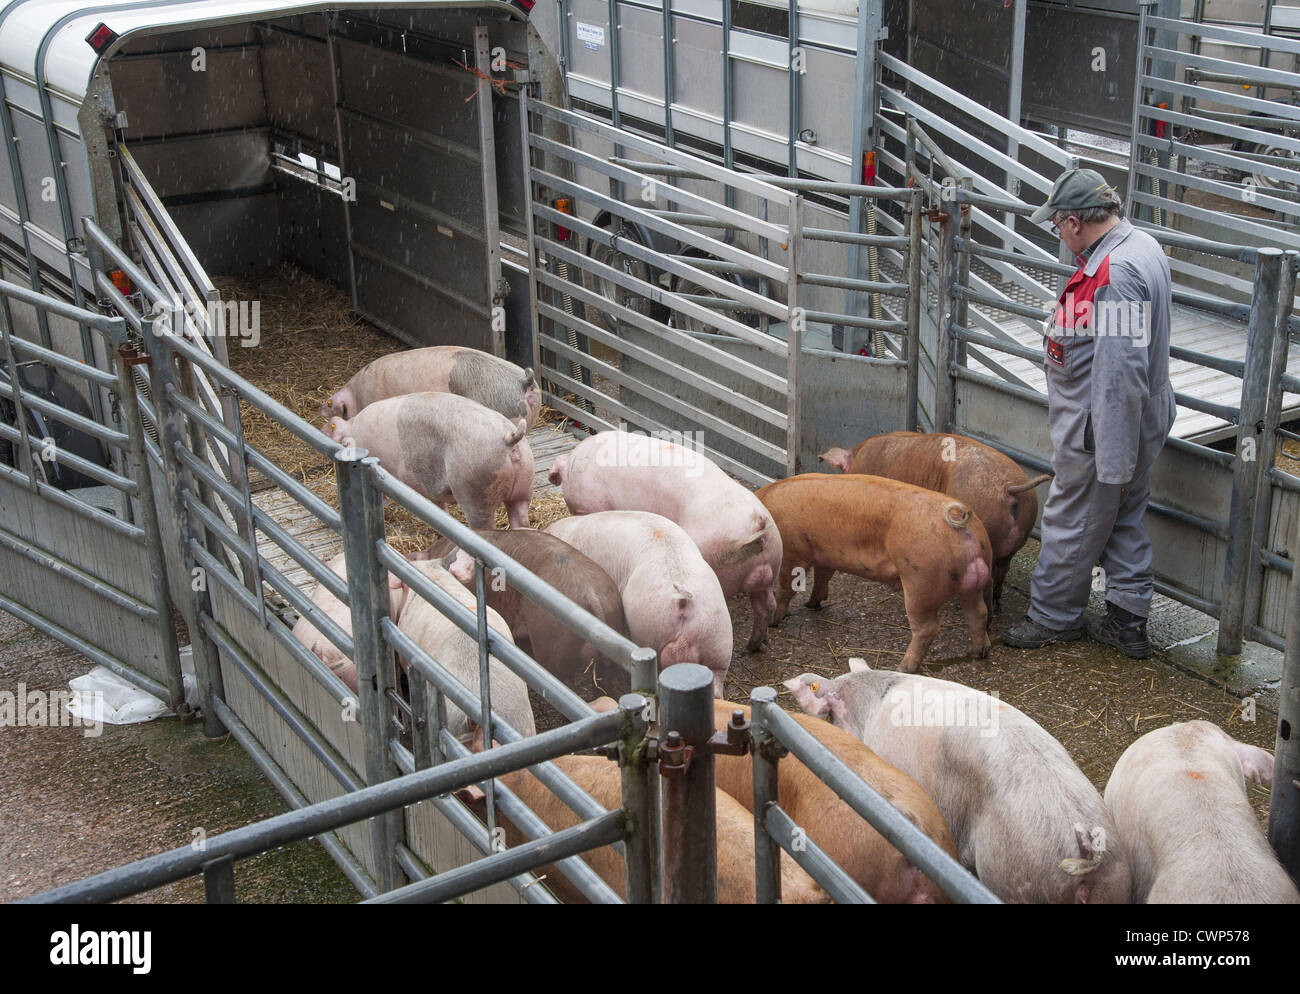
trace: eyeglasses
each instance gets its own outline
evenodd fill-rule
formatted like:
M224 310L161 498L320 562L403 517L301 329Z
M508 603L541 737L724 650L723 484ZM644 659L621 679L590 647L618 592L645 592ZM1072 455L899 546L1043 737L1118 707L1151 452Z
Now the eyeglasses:
M1053 228L1058 235L1062 234L1062 228L1054 216L1050 221ZM1070 215L1063 220L1068 221L1074 216ZM1078 225L1078 219L1074 218L1074 219Z

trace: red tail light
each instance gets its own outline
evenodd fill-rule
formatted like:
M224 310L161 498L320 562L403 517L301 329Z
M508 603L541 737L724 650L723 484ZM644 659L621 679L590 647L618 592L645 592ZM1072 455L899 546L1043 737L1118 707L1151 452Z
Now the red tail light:
M118 38L118 34L101 21L85 39L97 54L101 54Z
M1156 138L1164 138L1166 133L1168 122L1164 120L1157 120L1155 123L1155 129L1154 133ZM1168 110L1168 103L1162 102L1157 106L1161 110Z
M863 185L875 185L877 173L876 156L876 152L870 151L864 153L863 160L862 181Z
M126 297L130 297L135 291L127 275L121 269L115 269L110 274L110 278L116 289Z

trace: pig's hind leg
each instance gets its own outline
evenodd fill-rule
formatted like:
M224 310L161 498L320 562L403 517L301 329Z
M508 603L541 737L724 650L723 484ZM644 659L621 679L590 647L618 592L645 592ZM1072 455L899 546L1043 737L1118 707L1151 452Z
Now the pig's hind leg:
M940 605L933 603L932 597L905 582L903 586L906 612L912 637L899 668L901 672L914 673L918 670L939 630L938 611Z

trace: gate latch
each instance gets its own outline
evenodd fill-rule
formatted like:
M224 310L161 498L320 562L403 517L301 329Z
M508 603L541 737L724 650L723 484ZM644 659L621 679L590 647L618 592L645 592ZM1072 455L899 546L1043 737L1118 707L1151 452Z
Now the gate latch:
M751 744L750 734L751 722L744 717L744 711L738 708L733 711L727 726L713 735L708 742L709 751L715 754L743 756L748 752Z
M141 343L137 341L128 341L119 347L119 355L126 366L145 365L151 360L148 354L143 348Z
M684 777L690 766L694 751L694 747L685 744L679 732L671 731L661 742L659 748L659 772L661 777L674 778Z

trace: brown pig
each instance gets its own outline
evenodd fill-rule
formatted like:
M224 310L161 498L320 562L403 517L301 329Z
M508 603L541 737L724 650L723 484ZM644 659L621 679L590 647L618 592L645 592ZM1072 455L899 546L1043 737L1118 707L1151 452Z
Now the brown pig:
M947 495L965 504L974 512L987 531L992 551L992 608L996 611L1010 561L1030 536L1037 517L1038 503L1034 488L1052 478L1046 473L1030 479L1013 460L991 447L967 437L951 434L898 431L866 439L851 450L831 448L819 458L845 473L874 475L907 483Z
M718 902L726 904L752 904L756 901L753 816L731 796L719 789L715 791L717 824L716 845ZM622 806L620 769L616 764L602 757L564 756L552 761L606 810L615 810ZM525 769L498 779L513 792L554 832L579 824L579 816ZM781 862L782 896L783 903L829 903L829 896L792 860L783 854ZM622 898L626 900L624 859L610 845L582 854L581 858ZM551 865L538 871L557 898L566 903L586 903L586 899ZM481 791L471 787L457 793L484 819L485 804ZM527 840L507 818L499 817L505 829L507 846L514 847Z
M616 694L626 693L631 685L627 671L598 654L594 646L516 589L509 575L498 577L490 569L485 577L486 603L504 618L519 645L551 673L571 684L590 668L597 688ZM511 558L621 634L627 634L621 595L609 574L588 556L559 538L537 530L520 528L507 531L483 530L477 533ZM452 575L473 589L473 559L444 538L425 551L412 555L412 560L427 559L442 560L454 553L458 554L447 566Z
M949 903L946 895L798 759L788 755L779 764L779 794L781 807L819 847L879 903ZM887 763L850 733L805 714L789 715L835 754L853 771L956 860L956 842L933 801L913 779ZM750 810L753 806L753 757L715 754L715 781L719 790L724 791ZM715 727L721 732L737 708L750 718L750 707L715 700Z
M938 611L953 595L958 597L970 631L975 652L981 659L989 654L988 613L985 597L990 581L991 546L985 528L964 504L924 488L872 476L806 474L771 483L756 494L772 514L782 535L783 555L775 621L785 618L797 579L811 566L816 573L808 606L816 610L824 603L830 579L839 570L903 589L912 639L899 667L904 672L916 672L938 630Z

